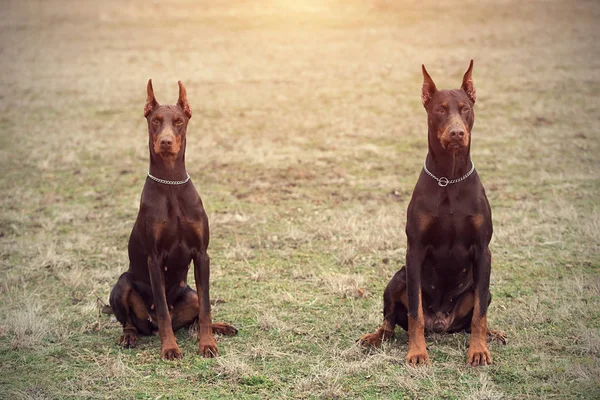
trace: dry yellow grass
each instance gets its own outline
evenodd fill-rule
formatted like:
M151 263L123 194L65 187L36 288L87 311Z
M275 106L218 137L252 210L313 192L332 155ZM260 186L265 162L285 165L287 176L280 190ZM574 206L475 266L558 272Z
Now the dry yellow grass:
M0 16L0 185L0 392L11 398L238 398L599 398L600 300L600 150L599 123L600 59L600 6L592 1L517 2L350 0L266 0L141 2L5 1ZM407 336L401 331L381 350L363 354L353 342L380 322L382 288L404 261L406 206L427 150L425 114L420 102L421 64L426 64L438 87L457 87L470 58L475 59L474 78L478 96L472 154L492 204L494 221L491 325L508 333L508 346L490 345L496 365L473 370L464 366L467 335L432 335L428 340L433 366L416 370L403 365ZM178 80L185 82L193 114L188 133L187 166L208 210L211 226L212 288L214 319L231 321L241 329L237 338L218 338L222 357L214 361L198 358L192 331L177 333L186 358L174 363L160 361L158 337L142 338L138 349L123 351L116 345L120 325L97 312L98 299L105 301L118 275L127 267L126 241L135 218L147 165L147 133L142 113L147 79L152 78L159 103L175 102Z

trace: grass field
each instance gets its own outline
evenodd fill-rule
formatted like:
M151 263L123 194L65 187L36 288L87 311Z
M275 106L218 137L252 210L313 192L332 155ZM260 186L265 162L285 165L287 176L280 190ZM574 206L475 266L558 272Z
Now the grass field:
M208 398L589 399L600 398L600 176L600 3L593 1L457 1L329 0L88 2L54 1L3 1L0 17L0 186L0 399L109 398ZM471 58L475 59L474 79L478 97L471 153L492 205L494 222L492 292L494 297L488 316L489 326L507 333L508 345L489 344L496 364L482 369L465 366L468 334L432 335L428 339L432 367L412 368L404 365L407 335L398 328L396 339L377 352L365 353L354 344L361 334L373 331L381 321L382 292L389 279L404 264L406 207L427 151L425 112L420 102L421 66L424 62L439 88L457 88ZM233 322L241 331L237 337L217 339L222 356L212 361L199 357L193 331L176 334L185 359L175 362L161 361L159 337L145 337L133 351L118 348L120 325L98 311L120 273L127 269L126 243L135 218L148 165L146 121L142 116L147 78L152 78L159 103L175 103L179 78L186 84L193 115L188 129L187 168L205 203L211 225L213 319Z

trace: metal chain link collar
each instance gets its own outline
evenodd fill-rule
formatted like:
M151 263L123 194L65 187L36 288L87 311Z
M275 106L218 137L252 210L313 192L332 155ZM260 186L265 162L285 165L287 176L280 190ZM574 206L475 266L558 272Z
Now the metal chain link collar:
M424 166L424 171L431 177L438 182L438 186L445 187L450 184L454 184L462 181L470 176L473 172L475 168L473 163L471 160L472 166L472 167L469 172L468 172L463 176L459 178L451 180L445 177L438 178L428 170L426 165L426 161L425 159Z
M160 183L168 185L179 185L187 183L190 179L190 175L186 172L186 178L185 180L177 181L171 181L165 180L155 177L148 172L148 177L157 182Z

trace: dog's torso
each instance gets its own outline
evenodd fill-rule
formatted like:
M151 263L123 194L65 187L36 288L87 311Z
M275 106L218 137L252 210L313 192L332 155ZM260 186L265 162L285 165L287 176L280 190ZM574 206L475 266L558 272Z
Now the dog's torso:
M130 261L129 272L133 275L136 288L143 296L146 301L152 299L151 283L148 268L148 256L156 252L164 269L165 288L168 302L177 297L178 292L184 289L190 264L195 253L208 248L209 234L208 220L205 213L201 199L191 181L179 186L169 186L156 183L148 178L142 193L139 213L130 237L128 249Z
M421 277L423 309L426 330L448 330L452 325L454 311L463 296L473 291L474 260L488 244L491 238L492 231L491 210L482 185L476 173L472 174L467 180L457 185L450 185L443 188L423 172L418 181L408 208L407 235L410 243L417 243L427 250L422 266Z

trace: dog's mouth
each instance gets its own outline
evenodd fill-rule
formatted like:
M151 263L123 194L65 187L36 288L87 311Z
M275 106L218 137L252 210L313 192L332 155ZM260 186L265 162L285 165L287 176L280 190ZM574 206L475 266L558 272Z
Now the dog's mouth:
M162 156L173 156L177 154L172 148L160 148L160 150L156 153Z
M162 158L172 158L176 156L178 154L171 149L160 149L159 148L157 152L155 148L155 154Z
M460 150L466 147L466 144L462 142L452 141L443 141L442 143L442 147L446 150L453 152L459 151Z

